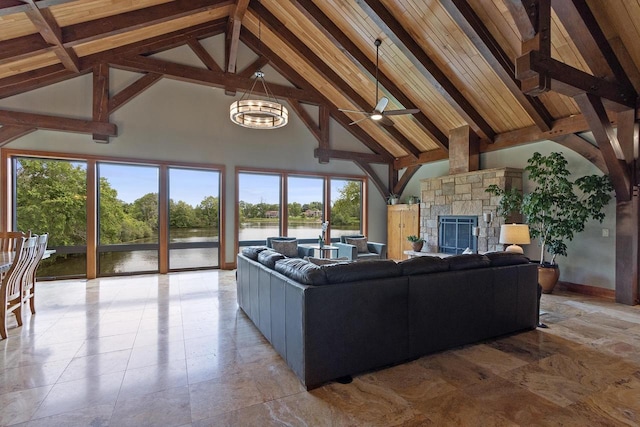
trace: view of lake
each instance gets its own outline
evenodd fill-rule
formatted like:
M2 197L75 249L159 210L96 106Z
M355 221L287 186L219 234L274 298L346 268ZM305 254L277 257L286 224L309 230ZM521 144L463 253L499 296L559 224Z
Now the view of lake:
M154 272L158 270L158 250L138 250L123 252L104 252L99 254L99 271L102 275L149 271ZM218 247L208 248L170 249L169 256L170 269L218 267ZM84 275L86 270L86 254L74 254L66 257L54 255L50 260L45 260L38 271L38 277L61 277L75 275ZM218 242L218 229L170 229L170 243ZM279 235L278 224L272 222L242 224L239 231L240 247L244 241L264 240L268 237ZM288 235L300 239L311 239L316 240L321 233L320 225L311 226L307 224L290 224ZM333 238L348 234L359 234L359 229L339 229L333 228L331 232ZM158 242L157 235L149 238L126 243L130 245Z

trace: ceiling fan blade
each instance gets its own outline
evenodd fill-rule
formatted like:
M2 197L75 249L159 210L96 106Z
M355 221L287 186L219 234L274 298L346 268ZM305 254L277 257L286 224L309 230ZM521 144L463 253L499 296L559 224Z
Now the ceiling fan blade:
M371 115L371 113L365 111L359 110L340 109L338 109L339 111L349 113L353 113L362 114Z
M397 110L392 110L386 111L382 114L385 116L396 115L415 114L421 111L418 109L399 109Z
M389 101L388 98L384 97L380 98L380 99L375 107L375 111L381 113L383 113Z
M352 122L348 125L353 125L365 120L366 120L370 117L366 117Z

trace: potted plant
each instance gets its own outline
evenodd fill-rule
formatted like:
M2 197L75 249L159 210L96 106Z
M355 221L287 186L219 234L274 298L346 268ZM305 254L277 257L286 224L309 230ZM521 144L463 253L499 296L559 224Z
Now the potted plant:
M416 252L420 252L422 248L424 243L424 239L415 235L411 235L407 237L407 241L411 242L412 246L412 250Z
M501 196L497 209L498 213L507 219L514 212L521 212L529 225L531 237L538 240L540 251L539 280L544 293L551 293L559 277L559 271L556 260L557 255L567 256L566 241L572 240L575 234L584 230L586 222L591 218L602 222L605 216L603 209L610 201L613 188L607 175L595 175L583 176L572 182L569 178L570 173L567 167L567 161L561 153L551 153L547 157L536 152L528 161L528 166L524 169L528 174L529 181L534 185L531 191L524 195L516 189L503 190L496 185L489 186L486 191L495 196ZM549 262L545 262L545 252L552 256Z

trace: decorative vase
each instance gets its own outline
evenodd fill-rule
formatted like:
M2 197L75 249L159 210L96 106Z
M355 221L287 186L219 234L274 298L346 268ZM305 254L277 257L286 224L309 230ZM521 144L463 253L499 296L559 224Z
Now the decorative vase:
M323 248L324 244L324 243L323 239L319 239L318 242L319 247L322 248Z
M398 198L389 198L389 204L392 205L396 205L398 202Z
M547 294L551 294L555 286L558 281L560 274L559 265L552 265L538 266L538 281L542 289L542 293Z
M424 242L411 242L412 246L412 250L415 252L420 252L423 246Z

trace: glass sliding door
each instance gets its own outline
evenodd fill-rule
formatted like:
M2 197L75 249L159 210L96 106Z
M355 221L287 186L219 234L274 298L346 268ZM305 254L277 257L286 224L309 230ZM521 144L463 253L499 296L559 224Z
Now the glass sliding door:
M238 195L239 235L238 239L240 247L245 246L265 244L266 237L280 236L280 198L281 178L280 174L253 173L243 172L238 175Z
M322 232L321 225L324 219L323 215L324 213L324 179L317 177L303 177L289 176L287 181L288 199L288 226L287 235L302 240L306 239L310 242L317 243L319 236Z
M99 190L98 195L98 271L100 275L107 275L158 271L158 207L159 171L158 167L105 163L98 163Z
M338 237L344 235L361 234L362 226L362 216L363 212L362 201L362 181L358 180L350 180L330 179L331 193L331 234L332 238Z
M38 277L49 277L56 278L86 276L86 237L87 233L86 220L86 162L61 160L15 157L12 162L15 181L14 202L15 212L13 229L21 231L31 230L35 234L49 233L48 248L57 250L55 254L43 261L38 269Z
M219 267L219 235L220 223L219 219L220 201L220 172L216 171L178 168L169 168L169 268L173 270L178 269Z

